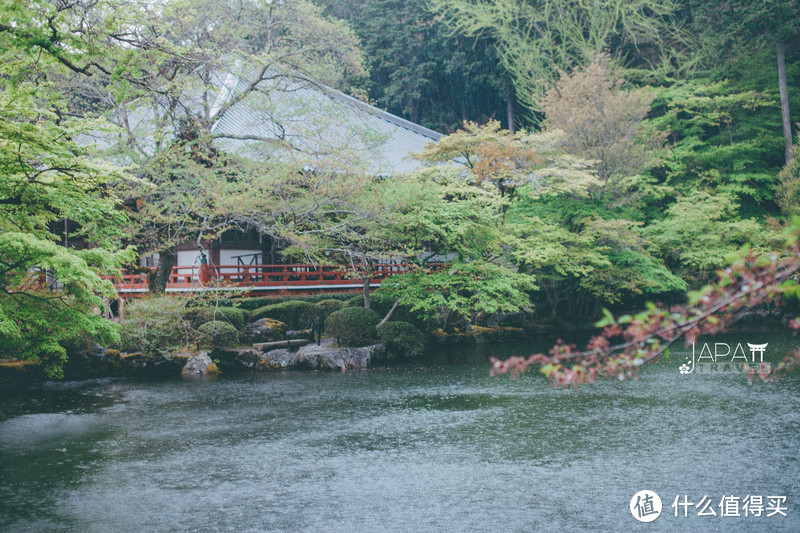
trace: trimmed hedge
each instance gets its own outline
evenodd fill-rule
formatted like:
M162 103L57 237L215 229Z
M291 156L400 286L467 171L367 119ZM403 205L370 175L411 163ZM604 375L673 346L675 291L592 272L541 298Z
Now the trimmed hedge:
M413 325L409 323L400 321L393 321L381 325L376 328L378 337L385 346L387 359L397 358L401 359L418 357L423 354L427 346L425 335Z
M212 307L188 308L184 313L184 319L190 323L193 327L197 328L203 323L216 321L223 322L231 324L236 330L242 331L248 322L249 314L246 310L233 307L216 307Z
M307 302L293 300L277 304L265 306L254 310L251 314L251 320L255 321L261 318L267 318L285 323L288 329L294 330L309 329L313 327L320 309L314 304Z
M364 297L362 296L356 296L349 299L345 302L345 307L364 307Z
M360 307L346 307L329 315L325 322L325 333L336 338L339 346L363 346L374 342L377 336L376 327L381 318L373 311Z
M340 300L328 299L316 303L316 305L319 309L319 315L321 320L323 320L331 314L344 308L345 306L345 302Z
M236 305L238 308L252 311L266 306L279 304L291 301L299 301L313 303L317 303L321 301L332 300L336 300L345 301L352 297L350 293L342 294L318 294L305 296L285 297L253 297L241 299Z

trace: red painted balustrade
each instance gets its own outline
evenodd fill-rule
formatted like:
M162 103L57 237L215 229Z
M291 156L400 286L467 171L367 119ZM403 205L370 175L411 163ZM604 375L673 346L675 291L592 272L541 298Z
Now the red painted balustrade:
M302 290L323 292L329 290L353 289L363 287L363 281L351 270L343 270L341 266L328 266L304 264L290 264L286 265L200 265L192 267L173 267L166 288L166 292L200 292L213 288L234 290L248 287L252 293L287 290ZM147 276L143 273L132 274L127 273L122 276L122 280L114 279L115 286L120 296L127 297L138 296L148 291ZM409 272L413 266L406 264L379 264L372 267L371 286L376 286L388 276Z

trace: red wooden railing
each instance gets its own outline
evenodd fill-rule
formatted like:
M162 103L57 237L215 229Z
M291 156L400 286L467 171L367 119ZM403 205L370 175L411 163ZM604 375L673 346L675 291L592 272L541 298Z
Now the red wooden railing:
M216 288L230 289L247 288L255 292L267 291L296 290L322 291L329 290L352 289L363 287L363 283L358 275L339 266L325 266L305 264L290 264L288 265L224 265L185 267L178 266L173 268L166 286L166 292L198 292ZM127 297L138 296L148 291L147 276L143 273L130 274L126 273L119 279L112 280L120 296ZM377 286L385 277L410 271L410 264L379 264L372 267L371 286Z

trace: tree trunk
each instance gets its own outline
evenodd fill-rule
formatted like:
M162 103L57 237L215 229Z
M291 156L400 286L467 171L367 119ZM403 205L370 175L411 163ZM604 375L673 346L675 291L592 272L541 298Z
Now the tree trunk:
M384 324L389 321L399 305L399 300L396 300L393 305L387 314L383 319L378 325L379 326L383 325Z
M507 112L508 129L512 134L516 132L515 131L514 99L514 94L513 85L506 79Z
M152 294L164 294L166 286L170 278L171 272L176 260L176 254L171 250L164 250L159 252L159 260L156 269L148 277L149 292Z
M371 279L367 273L362 280L363 284L363 288L364 306L366 309L370 309L371 305L370 290L370 283Z
M785 140L785 160L787 164L793 159L793 146L787 83L784 47L783 42L777 42L777 52L779 83L780 102L783 128L783 133Z

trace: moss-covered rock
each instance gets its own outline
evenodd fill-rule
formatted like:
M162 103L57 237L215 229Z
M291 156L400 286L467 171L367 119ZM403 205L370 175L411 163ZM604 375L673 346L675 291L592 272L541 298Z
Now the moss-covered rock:
M267 342L284 340L286 331L286 325L282 322L268 318L261 318L248 325L245 329L245 333L249 342Z
M313 328L319 312L319 308L314 304L302 301L288 301L278 304L265 306L255 310L251 314L251 319L256 320L263 318L267 318L284 323L288 329L297 330Z
M45 379L42 363L34 360L26 360L10 359L8 360L0 360L0 391L16 388L27 384Z
M213 376L219 373L219 369L206 352L200 352L200 353L189 358L188 360L181 370L181 376L186 377L194 377Z

